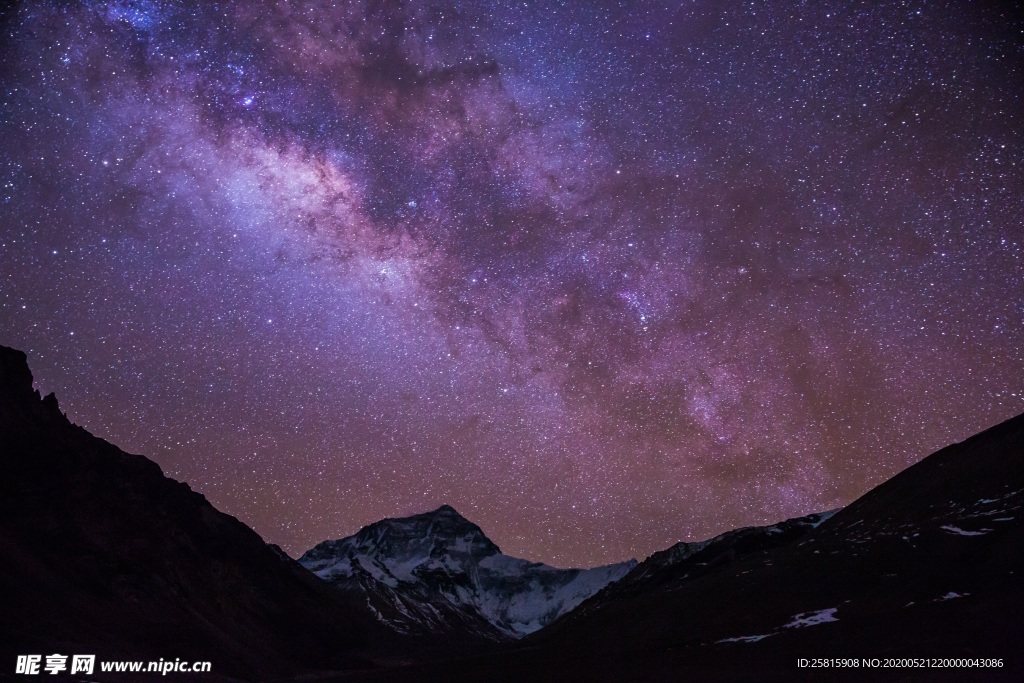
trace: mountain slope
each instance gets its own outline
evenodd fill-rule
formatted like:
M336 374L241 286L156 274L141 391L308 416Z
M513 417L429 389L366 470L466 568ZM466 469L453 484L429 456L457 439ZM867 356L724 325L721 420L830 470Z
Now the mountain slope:
M765 659L790 670L797 656L938 657L1011 657L1011 644L1024 634L1017 615L1024 604L1020 575L1024 538L1024 416L1019 416L965 441L943 449L887 481L805 533L776 548L753 549L694 572L699 553L643 580L638 576L609 588L537 639L548 647L586 649L599 642L619 651L652 652L654 660L672 650L718 650L734 663L749 657L763 665ZM932 676L964 677L970 671L932 672ZM1005 669L980 673L988 677L1007 673ZM629 625L643 623L642 633Z
M307 669L349 669L369 666L358 653L387 645L388 636L368 613L352 604L234 518L220 512L186 485L165 477L156 464L142 456L128 454L67 421L52 394L41 400L22 352L0 346L0 547L4 548L0 572L0 661L4 673L13 672L15 654L92 653L102 658L211 660L214 674L208 680L229 676L268 681Z
M589 569L560 569L504 555L478 528L447 505L438 510L400 519L387 519L367 526L351 537L319 544L299 558L300 563L343 590L366 601L383 622L403 633L466 635L492 640L515 638L531 633L565 614L604 586L622 577L637 564L633 561Z

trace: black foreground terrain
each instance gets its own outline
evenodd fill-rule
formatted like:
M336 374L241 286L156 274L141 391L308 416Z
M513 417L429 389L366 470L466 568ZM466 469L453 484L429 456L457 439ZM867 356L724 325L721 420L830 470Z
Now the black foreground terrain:
M1024 498L1024 414L924 459L838 512L813 515L765 527L739 529L702 543L680 544L656 554L551 625L506 646L452 647L443 637L408 639L389 630L363 605L329 586L184 484L168 479L150 459L125 453L67 421L52 395L40 399L22 352L0 348L0 679L30 680L13 674L16 654L96 654L100 660L184 659L213 661L213 674L171 675L167 680L567 681L786 680L1024 681L1024 588L1021 581ZM140 680L138 675L96 673L87 680ZM808 666L823 658L844 658L847 668Z

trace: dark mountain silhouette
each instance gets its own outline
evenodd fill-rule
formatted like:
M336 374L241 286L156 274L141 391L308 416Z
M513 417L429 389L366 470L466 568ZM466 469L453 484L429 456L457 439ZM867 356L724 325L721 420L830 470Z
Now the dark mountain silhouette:
M0 659L1 675L14 673L17 654L97 654L100 659L160 660L209 660L214 672L203 680L232 676L252 680L272 680L309 670L371 667L362 654L386 651L390 636L365 609L350 602L233 517L220 512L186 485L165 477L157 465L143 456L128 454L67 421L52 394L40 399L23 352L0 346Z

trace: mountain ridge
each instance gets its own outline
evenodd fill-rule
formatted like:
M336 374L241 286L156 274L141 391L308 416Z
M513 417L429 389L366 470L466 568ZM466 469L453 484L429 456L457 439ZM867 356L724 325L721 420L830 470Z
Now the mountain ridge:
M68 421L52 394L40 398L24 353L0 345L0 545L6 550L0 573L0 655L5 669L19 654L63 652L92 653L103 659L184 659L212 661L214 673L206 679L233 678L276 680L302 671L374 668L371 653L394 648L393 638L361 607L329 588L292 559L275 550L241 521L216 509L186 484L166 477L158 465L144 456L129 454Z
M6 549L0 573L0 660L12 663L16 654L49 651L92 652L106 659L183 658L214 661L212 680L430 680L561 681L676 680L683 672L703 680L794 680L810 675L793 667L799 657L950 658L1003 662L998 669L928 669L926 680L1021 680L1024 665L1011 657L1024 634L1019 617L1024 608L1019 558L1024 557L1024 414L927 456L840 510L726 532L706 541L678 543L643 560L586 570L560 569L505 556L480 528L447 505L419 515L381 520L346 538L319 543L296 562L183 483L165 477L157 463L121 450L68 421L54 395L36 392L25 353L0 346L0 545ZM831 670L836 680L861 680L862 672ZM595 569L607 572L573 585Z

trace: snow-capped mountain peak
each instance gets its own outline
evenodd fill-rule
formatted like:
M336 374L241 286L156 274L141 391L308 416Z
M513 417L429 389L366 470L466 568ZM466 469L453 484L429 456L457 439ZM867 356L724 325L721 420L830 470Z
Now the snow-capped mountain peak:
M499 548L485 536L480 528L463 517L452 507L445 505L434 511L396 519L385 519L365 527L354 535L343 539L320 543L302 556L301 561L305 566L324 578L351 575L356 564L390 584L393 580L410 581L419 573L446 566L455 571L500 552Z
M635 560L591 569L560 569L504 555L479 527L460 515L453 507L445 505L432 512L377 522L344 539L322 542L299 558L301 563L322 578L349 592L363 595L380 619L402 632L460 631L493 639L521 637L548 624L636 566Z

